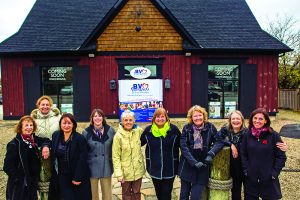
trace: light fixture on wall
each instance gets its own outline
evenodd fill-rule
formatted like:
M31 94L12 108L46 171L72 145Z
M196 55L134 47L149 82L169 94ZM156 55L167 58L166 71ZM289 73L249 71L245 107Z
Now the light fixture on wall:
M91 53L89 53L88 56L90 58L94 58L95 56L95 54Z
M115 79L111 79L113 80L110 80L109 84L110 86L111 91L112 90L116 90L117 88L117 83Z
M165 85L164 83L165 89L170 89L171 87L170 79L168 78L166 79L165 80Z
M186 52L185 55L187 57L191 56L192 55L191 52Z

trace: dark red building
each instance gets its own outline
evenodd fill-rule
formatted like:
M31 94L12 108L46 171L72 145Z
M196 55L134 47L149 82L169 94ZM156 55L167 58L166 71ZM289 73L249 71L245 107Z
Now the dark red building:
M16 119L25 114L29 114L35 106L36 99L43 94L50 95L57 107L73 113L78 120L87 120L92 108L102 108L109 117L117 117L119 111L118 88L118 80L135 79L128 73L136 67L144 67L151 71L151 75L146 79L163 79L163 104L171 116L184 116L191 105L198 104L208 108L210 118L224 118L231 109L239 109L247 116L256 107L265 107L272 115L277 112L278 55L291 49L262 30L244 0L90 0L86 1L76 0L53 1L49 0L37 0L29 14L18 32L0 44L2 76L4 119Z

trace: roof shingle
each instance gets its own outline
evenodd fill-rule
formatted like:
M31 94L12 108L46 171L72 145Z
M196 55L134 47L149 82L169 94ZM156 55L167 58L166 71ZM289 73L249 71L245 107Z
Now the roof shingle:
M37 0L29 14L18 32L0 44L0 53L29 52L77 51L83 49L83 45L86 41L97 28L99 29L99 24L103 24L104 17L113 7L124 0L66 0L62 1L58 0ZM245 1L246 0L153 0L157 2L160 1L157 5L165 5L170 14L171 20L176 19L179 23L180 29L186 30L199 46L193 48L212 49L240 49L263 50L272 50L280 52L289 51L290 48L277 40L261 29L259 25Z

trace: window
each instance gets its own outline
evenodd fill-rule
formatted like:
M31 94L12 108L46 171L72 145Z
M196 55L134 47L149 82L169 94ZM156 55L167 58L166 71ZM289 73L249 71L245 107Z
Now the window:
M73 78L73 74L72 67L42 67L42 91L43 95L47 95L51 97L53 99L53 103L55 107L59 108L62 113L65 112L72 113L73 115L73 86L72 82Z
M209 108L208 110L210 118L227 118L230 112L238 108L238 102L239 80L239 65L208 65L208 104Z
M148 79L162 79L162 59L118 59L119 69L119 79L134 79L137 77L133 77L131 73L133 73L133 71L139 69L143 69L148 72L149 72L148 76L145 77Z

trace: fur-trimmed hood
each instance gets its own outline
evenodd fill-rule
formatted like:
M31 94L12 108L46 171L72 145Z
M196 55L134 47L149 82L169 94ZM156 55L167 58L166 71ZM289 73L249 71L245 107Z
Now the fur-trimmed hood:
M42 115L39 111L39 109L36 109L32 110L31 115L30 113L31 117L33 117L34 119L45 118L46 118L54 116L59 116L60 114L60 110L57 108L51 108L51 109L47 115Z

